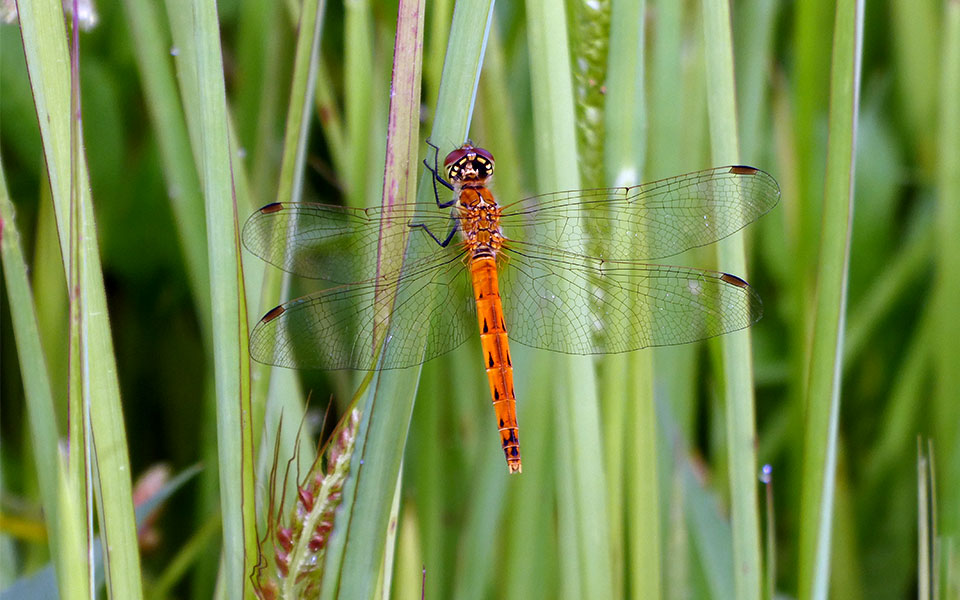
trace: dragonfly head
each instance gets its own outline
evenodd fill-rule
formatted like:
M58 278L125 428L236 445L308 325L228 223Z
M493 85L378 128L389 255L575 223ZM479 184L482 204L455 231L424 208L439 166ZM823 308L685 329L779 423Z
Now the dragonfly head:
M444 164L445 173L448 179L456 184L469 181L483 182L493 175L495 161L492 154L483 148L475 147L469 142L449 153L445 159Z

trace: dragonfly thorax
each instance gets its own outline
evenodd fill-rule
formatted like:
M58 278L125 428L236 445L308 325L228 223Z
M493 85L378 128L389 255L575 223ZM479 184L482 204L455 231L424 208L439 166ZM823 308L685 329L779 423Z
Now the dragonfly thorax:
M472 257L477 258L481 256L495 256L502 246L504 240L500 225L501 211L489 189L484 186L461 188L458 194L458 209L460 221L460 228L463 234L465 246Z

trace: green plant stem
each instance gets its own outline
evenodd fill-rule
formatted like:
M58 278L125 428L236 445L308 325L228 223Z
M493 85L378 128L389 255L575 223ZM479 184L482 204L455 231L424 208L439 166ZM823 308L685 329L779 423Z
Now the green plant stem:
M558 445L558 504L560 559L560 590L572 597L613 597L613 587L609 556L609 525L606 515L606 486L603 468L596 466L603 456L596 382L592 361L586 358L569 356L557 359L566 375L553 381L559 405L555 414ZM532 87L535 142L538 185L544 189L577 189L580 185L577 169L570 168L570 161L577 153L573 89L565 15L550 0L527 0L526 6Z
M29 429L39 486L39 494L48 530L47 540L52 558L60 557L59 547L60 537L58 490L60 462L58 452L59 436L51 386L38 329L34 302L21 247L20 237L14 217L14 207L9 197L3 165L0 160L0 252L11 317L25 395ZM62 588L67 583L66 574L57 571Z
M95 447L90 449L98 466L99 481L71 480L71 484L93 486L100 501L101 533L108 549L106 567L109 592L112 597L135 600L141 597L140 566L131 493L130 468L110 325L94 220L89 180L84 156L76 155L77 170L73 168L70 72L61 3L52 0L19 3L21 32L56 213L61 253L65 261L70 255L70 233L71 189L79 190L83 197L82 231L78 232L83 238L79 287L83 296L84 349L87 370L81 374L86 398L90 399L89 410L90 427L95 435ZM93 506L79 508L90 519ZM70 440L75 448L80 444L80 438ZM67 503L83 500L74 497ZM85 568L79 564L69 568Z
M388 373L377 372L368 390L360 399L363 413L354 458L351 463L351 476L343 490L344 504L330 540L324 565L325 573L321 598L369 598L374 594L378 578L370 576L382 569L390 516L420 372L418 367ZM416 176L420 166L417 160L419 145L418 126L419 122L423 33L423 0L407 0L400 3L394 52L394 65L382 191L382 208L387 215L397 204L410 201L417 193ZM378 268L385 272L398 272L400 266L394 262L403 256L404 239L399 240L396 247L380 247ZM394 291L385 289L378 292L376 320L386 329L389 325L382 312L390 306ZM386 330L374 335L385 337ZM383 352L391 352L388 343Z
M749 331L740 331L721 337L727 444L730 491L736 597L742 599L761 598L760 532L757 493L757 463L755 447L755 417L751 339ZM714 164L739 163L739 146L733 61L733 45L728 4L721 0L705 0L703 4L707 74L708 109L710 115L711 153ZM721 269L744 276L746 272L745 248L742 233L737 233L717 243L718 264Z
M816 310L807 388L803 467L801 487L799 562L799 599L826 598L828 591L840 393L853 199L855 138L858 113L863 16L863 3L858 0L843 0L837 4L831 77L829 134L823 216L817 281Z
M956 317L957 300L960 296L960 134L960 19L960 3L953 0L946 6L939 125L940 138L938 152L939 161L937 182L939 189L938 221L939 225L937 314L935 318L938 344L935 359L937 376L936 385L934 440L940 457L938 470L939 488L943 492L940 534L956 538L960 532L960 451L960 405L957 401L960 384L960 324Z
M252 428L246 300L239 260L239 228L223 73L222 53L215 3L208 1L191 4L192 17L185 24L194 45L186 60L192 60L197 82L196 96L186 96L188 105L196 112L193 122L200 128L195 137L199 143L200 169L206 206L207 250L211 282L213 355L216 386L221 515L223 526L223 588L228 598L244 598L253 593L249 577L257 556Z

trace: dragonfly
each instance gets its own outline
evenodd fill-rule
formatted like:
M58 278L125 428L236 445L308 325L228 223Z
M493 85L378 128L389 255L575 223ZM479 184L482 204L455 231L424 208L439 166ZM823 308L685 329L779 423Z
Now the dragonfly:
M693 342L749 327L762 316L762 304L756 291L737 275L651 262L724 239L771 210L779 202L780 189L773 177L758 168L735 165L698 171L635 186L564 191L524 198L501 206L489 188L496 163L490 151L467 142L447 154L440 172L436 145L433 163L423 162L432 173L435 202L362 209L313 203L271 203L254 213L243 226L242 239L251 253L292 274L331 282L334 286L285 303L267 312L251 332L250 353L258 362L290 368L374 370L414 367L453 350L478 333L503 452L510 474L522 471L510 340L531 347L574 355L596 355ZM382 352L378 350L383 317L377 303L386 281L396 292L389 310L389 331ZM402 264L385 269L377 249L402 239ZM442 199L438 184L450 190L450 199Z

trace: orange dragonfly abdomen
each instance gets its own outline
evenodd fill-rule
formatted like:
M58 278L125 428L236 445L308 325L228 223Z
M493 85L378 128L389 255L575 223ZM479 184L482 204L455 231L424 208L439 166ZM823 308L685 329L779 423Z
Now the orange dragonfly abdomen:
M501 442L510 473L521 473L521 463L516 412L516 400L514 392L512 363L498 282L496 259L487 256L471 260L470 267L484 359L484 366L488 377L492 401L496 415Z

